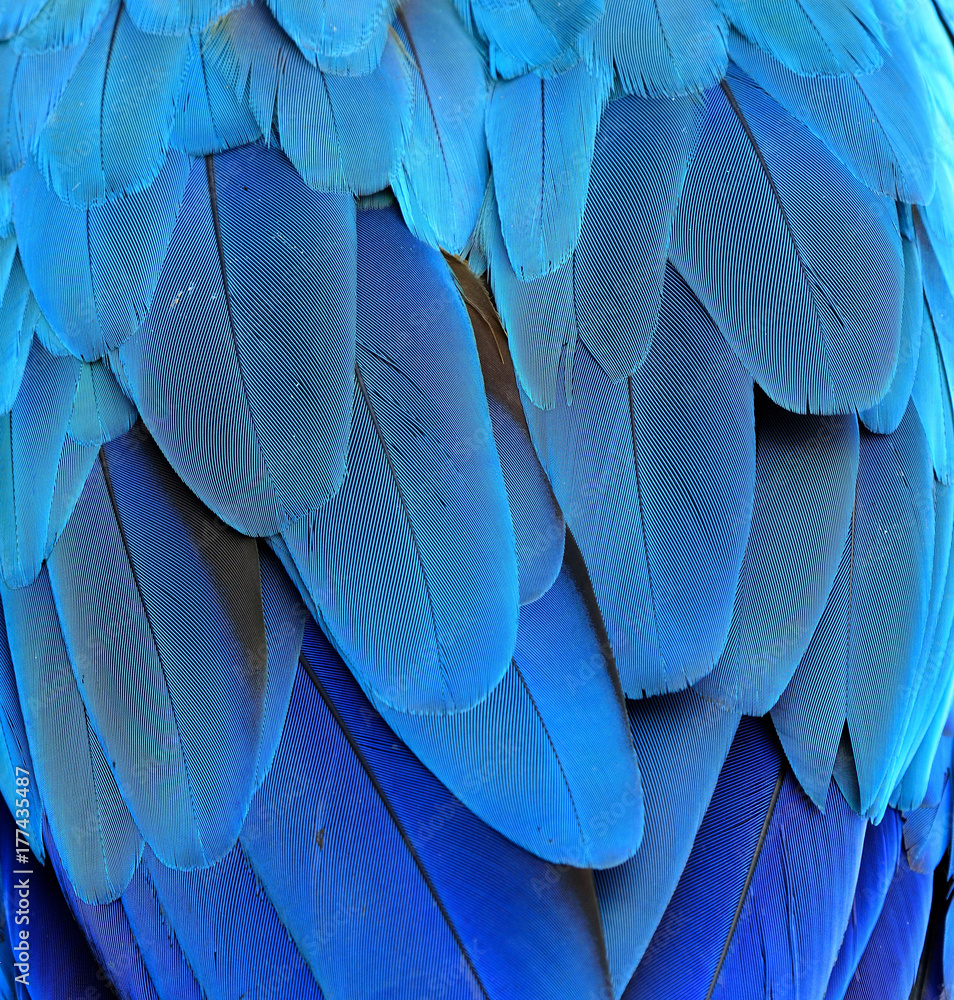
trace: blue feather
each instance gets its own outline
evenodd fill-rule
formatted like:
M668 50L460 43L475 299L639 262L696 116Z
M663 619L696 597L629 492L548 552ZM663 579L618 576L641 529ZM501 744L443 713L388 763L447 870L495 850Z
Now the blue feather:
M614 74L625 92L647 96L671 97L703 91L719 82L725 73L727 62L726 42L727 28L724 15L713 0L663 0L656 2L645 0L607 0L604 16L586 34L580 44L580 50L586 60L612 79Z
M637 854L622 866L594 872L615 995L619 995L628 983L672 897L715 788L741 716L726 711L699 696L692 688L677 694L628 702L629 718L640 764L645 814L643 837Z
M119 348L122 366L140 412L169 461L196 494L228 523L249 534L267 535L325 502L340 485L345 469L354 367L354 205L349 195L320 195L308 189L281 154L257 144L194 162L150 313L143 326ZM181 400L207 397L215 401L209 408L182 407Z
M734 27L756 45L763 49L793 72L808 76L870 73L881 67L888 44L873 4L866 0L786 0L771 4L752 4L742 0L718 0L719 5Z
M533 448L516 381L507 339L485 285L461 259L445 255L466 305L475 336L483 376L492 428L506 488L515 534L521 604L530 603L545 594L560 572L564 555L565 524L549 483Z
M929 309L923 313L922 338L911 398L926 434L935 474L942 483L950 484L954 447L954 417L951 406L951 394L936 330Z
M949 848L951 840L951 803L950 770L951 764L950 743L948 739L944 752L946 771L944 776L942 794L939 802L923 805L906 815L904 826L904 843L907 861L913 872L931 875Z
M45 52L85 44L101 22L111 5L109 0L46 0L41 10L14 38L13 45L17 51L25 53Z
M795 412L845 413L870 407L887 392L897 363L903 289L903 260L895 203L863 186L814 135L737 70L731 68L725 83L709 92L707 116L673 224L671 256L756 381L776 403Z
M18 254L14 259L0 303L0 413L8 412L13 405L18 392L28 359L32 340L32 334L38 314L36 303L31 294L27 277Z
M256 541L238 535L198 503L164 461L141 427L103 447L73 516L49 557L50 579L69 654L92 723L136 823L155 853L173 866L191 867L213 863L233 847L253 793L262 739L269 648L262 609ZM104 632L103 616L108 614L113 625Z
M446 717L408 716L382 707L382 717L425 766L476 815L524 849L551 862L603 869L626 861L638 848L643 830L643 805L639 773L622 696L612 664L600 644L602 627L590 617L596 611L585 606L582 560L569 558L559 578L541 599L522 608L513 661L502 681L476 709Z
M391 172L391 184L409 229L420 239L456 254L462 250L475 229L488 178L488 162L484 124L487 78L483 60L471 36L464 29L449 0L436 3L414 0L403 5L398 17L402 39L411 57L414 80L414 103L407 143L401 163Z
M136 422L139 413L123 393L110 369L100 360L90 364L79 362L75 394L67 428L70 437L80 445L99 445L120 436L130 430Z
M35 770L32 779L36 781L63 864L78 895L87 902L108 902L121 895L138 863L143 841L116 783L83 702L60 629L48 575L44 570L31 586L15 590L2 586L3 608L27 737Z
M611 382L584 348L577 347L574 363L574 400L546 413L526 403L531 434L558 501L586 561L627 696L634 697L681 689L711 671L724 647L750 525L755 475L755 439L751 381L677 271L669 268L659 323L648 358L627 381Z
M0 12L0 39L6 40L17 34L31 19L35 17L47 0L10 0Z
M57 336L75 355L92 361L131 336L147 316L179 209L189 170L189 160L179 153L170 153L154 182L145 190L100 207L78 210L69 207L47 188L38 170L29 160L11 179L14 222L24 269L41 310ZM49 253L50 234L56 232L58 251L54 258Z
M901 849L902 825L897 812L889 809L880 824L867 827L852 909L836 962L828 982L825 1000L842 1000L877 921L894 876Z
M811 78L796 74L734 32L730 37L729 51L733 60L797 120L805 123L872 191L909 203L930 201L935 189L935 146L933 110L912 46L905 33L889 23L885 27L889 53L882 67L873 72L856 75Z
M358 218L358 338L354 411L346 480L337 495L316 514L293 523L282 531L329 634L357 677L382 703L401 711L442 713L470 708L493 690L508 668L516 637L518 588L514 534L493 437L473 333L452 276L439 253L414 240L393 208L360 212Z
M759 394L756 421L756 480L752 525L725 650L714 670L697 684L701 693L753 716L763 716L776 704L805 652L823 612L839 566L854 509L859 449L858 423L855 417L801 417L780 410Z
M851 812L835 786L830 788L824 816L802 795L764 723L744 718L670 905L624 995L627 1000L642 998L749 998L820 995L836 958L841 930L848 922L862 851L866 823Z
M931 906L932 880L930 875L913 872L909 867L904 852L900 852L897 866L881 911L856 970L844 994L844 1000L907 1000L916 977ZM830 1000L843 1000L835 993Z
M513 269L522 280L530 280L551 273L567 261L579 238L597 130L610 87L608 79L592 75L581 62L573 68L547 79L532 73L495 84L486 111L486 132L502 234Z
M124 0L130 18L144 32L176 35L199 30L241 4L244 0Z
M904 262L904 285L897 365L888 390L882 398L869 409L860 412L859 417L869 430L879 433L892 433L899 425L909 402L917 368L921 342L924 307L924 288L922 278L920 251L916 240L902 232L902 247Z
M142 34L135 26L120 4L107 15L75 67L53 111L37 137L36 160L45 180L61 199L74 207L83 208L147 188L162 167L173 121L175 101L183 82L189 56L189 36ZM136 101L128 99L134 89Z
M939 748L943 743L943 729L949 713L954 692L950 684L950 671L946 686L947 693L928 715L925 733L920 743L916 743L907 768L892 795L890 802L894 808L914 809L926 800L931 782L936 776L935 766Z
M303 658L275 767L257 795L242 835L241 845L285 926L329 996L375 995L411 1000L438 988L456 996L528 996L550 1000L570 994L609 1000L610 992L592 878L590 872L553 866L515 847L471 815L396 741L364 698L327 641L312 624L306 630Z
M278 22L311 64L320 63L323 56L340 59L357 58L365 50L370 49L372 55L363 57L373 67L379 59L396 4L395 0L327 0L317 6L306 0L268 0L268 4ZM363 65L356 72L368 71Z
M905 763L900 760L905 724L918 685L920 652L928 613L934 545L934 513L930 501L932 480L924 433L911 405L895 434L884 436L862 432L858 481L852 525L829 601L810 644L789 685L772 712L773 721L800 784L818 802L830 776L846 719L857 770L861 811L880 816Z

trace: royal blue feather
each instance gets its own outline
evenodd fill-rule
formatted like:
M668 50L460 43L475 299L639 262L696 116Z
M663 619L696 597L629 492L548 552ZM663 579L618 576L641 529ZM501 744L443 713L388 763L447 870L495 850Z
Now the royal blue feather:
M293 523L282 531L326 628L352 670L382 703L401 711L455 712L474 706L492 690L507 671L516 638L518 589L515 542L506 493L494 444L473 332L451 273L439 253L414 240L393 208L358 213L358 337L355 394L347 477L339 493L316 514Z
M57 618L48 575L45 570L31 586L14 590L2 585L3 609L27 736L35 771L30 780L36 781L64 867L78 895L87 902L108 902L121 895L138 863L142 847L141 836L124 801L92 725L73 672L85 669L82 660L72 666Z
M642 998L749 998L820 995L837 955L840 935L848 920L862 853L865 822L851 812L837 788L830 786L825 816L799 790L769 730L762 722L744 718L670 905L624 995L627 1000Z
M718 83L725 73L727 62L726 41L727 27L724 15L713 0L662 0L654 3L649 0L607 0L604 16L581 39L580 50L586 60L612 79L615 75L624 92L646 96L672 97L701 92Z
M731 34L729 49L732 60L798 120L805 124L873 191L909 203L930 201L935 189L935 144L933 111L912 46L906 35L891 23L884 25L888 49L883 66L874 72L842 76L807 77L793 72L736 33Z
M255 799L240 842L280 917L329 997L363 994L410 1000L426 993L436 980L450 997L533 996L545 1000L571 994L609 999L610 991L591 873L553 866L522 851L485 826L428 774L384 726L323 636L309 625L285 730L273 770Z
M79 210L69 207L47 188L37 168L29 161L11 178L14 223L24 268L38 304L59 339L76 355L92 361L131 336L147 316L179 209L189 170L189 159L178 153L171 153L149 188L102 206ZM56 232L58 251L55 259L48 254L50 233Z
M628 702L629 718L640 764L645 816L642 842L635 856L623 865L594 873L615 995L620 994L628 983L672 897L715 788L739 722L740 714L723 710L691 689L676 694Z
M750 525L755 475L753 399L750 379L682 278L669 268L659 322L647 360L626 380L612 383L582 346L574 354L574 400L548 412L526 405L531 434L562 510L583 554L604 619L625 692L630 698L680 689L710 672L724 649Z
M881 67L888 44L874 6L869 0L787 0L767 5L747 3L743 0L718 0L718 4L734 27L756 45L764 50L793 72L809 76L869 73Z
M852 909L836 962L829 979L824 1000L841 1000L853 976L880 914L895 872L901 850L902 824L897 811L889 810L879 825L868 824Z
M257 543L234 532L203 507L174 474L141 426L103 447L70 522L49 557L50 579L67 647L89 716L135 821L155 853L173 866L190 867L209 864L226 854L237 838L254 789L262 741L269 647L263 618ZM126 707L122 714L115 711L118 698ZM113 624L104 633L103 615Z
M760 393L756 415L756 480L752 524L726 646L714 671L697 683L701 693L753 716L762 716L776 704L806 650L825 608L841 559L854 508L859 449L858 423L854 415L841 417L798 416L778 409Z
M736 69L731 69L725 83L708 92L706 117L673 225L670 255L757 382L776 403L795 412L845 413L872 406L888 390L897 362L905 268L894 201L870 192L815 136Z
M486 110L486 132L502 234L513 270L521 280L530 280L551 273L567 261L579 238L597 130L610 87L608 79L590 73L583 62L549 79L530 73L512 80L496 82Z
M267 535L326 502L343 478L350 421L354 363L354 205L348 195L318 194L308 188L281 153L256 144L194 162L150 313L142 328L120 347L120 357L137 406L164 453L192 490L228 523L249 534ZM182 400L209 398L209 407L183 407Z
M138 30L120 3L109 12L76 65L51 114L37 136L36 161L47 183L62 200L79 209L145 189L156 177L164 162L177 97L184 79L190 49L188 36L148 35ZM135 90L136 100L130 101L129 94Z
M401 36L411 58L414 83L414 102L407 143L401 163L391 172L391 184L408 227L418 238L453 253L460 253L475 230L488 179L488 159L484 126L484 114L488 83L483 60L471 36L466 32L450 0L433 3L414 0L403 5L398 15Z

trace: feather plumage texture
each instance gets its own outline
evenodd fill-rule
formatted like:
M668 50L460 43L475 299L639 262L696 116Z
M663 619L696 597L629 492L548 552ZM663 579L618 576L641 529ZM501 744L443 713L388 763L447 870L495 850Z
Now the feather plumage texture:
M228 523L249 534L266 536L328 501L344 476L353 383L355 303L355 239L353 202L347 195L318 194L308 188L281 153L256 144L193 162L181 209L160 276L154 303L143 326L120 346L120 358L137 407L168 460L196 494ZM210 391L215 403L207 407L183 407L180 401L201 398Z
M897 216L893 202L863 186L814 135L736 69L732 68L722 85L707 92L707 115L673 224L670 255L760 386L776 403L794 412L845 413L871 406L886 393L897 364L904 272Z
M339 493L316 514L293 523L282 532L321 616L321 622L358 678L382 703L401 711L447 712L471 708L491 691L507 671L516 636L518 592L515 540L470 323L451 274L439 253L414 240L393 208L358 213L358 337L354 410L347 476Z
M135 821L155 853L175 866L192 867L213 862L225 854L236 840L253 792L262 738L268 655L256 542L234 532L198 503L168 466L142 427L103 447L71 520L49 558L50 579L71 662L90 718ZM103 630L103 616L116 608L113 627ZM121 714L111 709L118 697L128 708ZM176 589L168 589L169 574L175 574Z
M111 6L110 0L45 0L41 9L12 40L12 47L22 53L34 53L51 51L79 45L86 42L98 26Z
M69 435L78 445L97 446L118 437L132 429L138 418L138 412L122 391L110 369L103 361L96 361L90 364L79 363L75 395L73 399L67 429Z
M527 403L526 410L535 445L587 565L627 696L636 697L680 689L708 673L722 654L732 615L732 607L750 525L755 474L753 398L750 379L680 275L668 267L659 325L647 360L625 381L611 383L583 346L577 348L574 361L574 400L546 413Z

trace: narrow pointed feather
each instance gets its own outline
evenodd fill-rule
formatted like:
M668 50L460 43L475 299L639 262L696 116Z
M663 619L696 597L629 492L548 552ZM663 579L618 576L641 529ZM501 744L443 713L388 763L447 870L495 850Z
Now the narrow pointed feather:
M619 995L628 983L672 897L715 788L739 722L739 713L729 712L699 696L692 688L680 693L626 703L640 766L645 812L643 839L635 856L621 866L594 872L615 994Z
M381 702L400 711L443 713L471 708L494 688L508 668L516 637L518 588L514 533L488 412L473 332L450 271L439 254L413 238L394 209L363 211L358 216L358 338L354 408L347 476L339 493L317 513L287 526L282 532L330 635L353 671Z
M865 0L787 0L771 5L753 5L740 0L718 0L719 5L732 25L758 47L763 49L793 72L809 76L869 73L881 67L888 45L873 4Z
M143 840L123 799L92 726L73 673L58 621L48 576L45 570L31 586L15 590L2 587L4 614L28 740L45 811L67 873L78 895L87 902L110 902L122 893L139 861Z
M466 305L475 336L487 397L492 428L506 488L515 535L521 605L529 603L545 594L560 573L564 555L565 524L548 480L534 451L518 389L507 339L485 285L461 259L445 255Z
M382 717L418 758L474 813L517 845L551 862L603 869L626 861L638 848L643 831L643 804L639 773L622 695L606 650L600 648L600 628L582 594L582 560L568 560L559 578L541 599L522 608L513 661L507 674L485 701L468 712L442 717L408 716L383 708Z
M611 77L615 74L625 93L654 97L669 97L702 92L718 83L725 74L727 62L726 44L727 24L717 3L707 0L700 3L689 0L664 0L655 4L649 0L607 0L604 15L581 39L580 50L586 60Z
M11 412L0 417L0 486L0 566L3 578L9 586L18 587L32 583L51 548L50 529L61 530L63 525L51 524L57 480L62 468L65 439L76 392L79 362L72 358L53 358L36 342L31 351L20 392ZM67 476L70 470L63 467L63 475Z
M905 271L894 201L872 193L843 166L819 139L734 68L724 83L708 92L706 120L674 220L670 255L756 381L776 403L795 412L845 413L870 407L887 392L896 367Z
M262 737L268 648L264 625L256 541L239 536L201 505L174 474L141 426L103 447L70 522L49 557L50 578L71 661L93 725L135 821L155 853L173 866L190 867L212 863L231 848L241 827L253 792ZM113 625L103 633L105 608ZM122 714L115 711L117 702L128 706Z
M825 1000L842 1000L877 921L894 876L901 849L902 825L897 811L889 810L880 824L867 827L852 909L835 965L829 978Z
M324 0L319 5L302 0L268 0L268 5L278 22L308 60L314 63L322 57L348 57L373 45L380 56L381 38L384 30L390 22L396 5L393 0Z
M243 0L125 0L127 11L134 23L144 32L176 35L199 30L240 4Z
M311 192L281 153L256 144L194 162L149 316L141 329L120 347L120 357L137 406L168 460L192 490L228 523L249 534L266 535L327 501L343 478L350 419L354 361L354 207L351 197ZM209 399L208 408L182 407L183 399Z
M626 381L612 383L582 346L574 354L574 400L549 412L526 406L533 441L589 570L626 694L631 698L681 689L710 672L723 651L750 526L755 475L755 438L751 381L677 271L668 268L660 321L648 358Z
M715 669L698 683L699 691L754 717L764 715L776 704L805 652L823 612L839 566L854 507L859 451L859 434L856 416L832 417L797 416L777 408L759 392L756 419L756 480L752 526L726 646Z
M952 461L954 461L954 418L952 414L950 390L940 347L930 311L925 309L922 327L922 338L911 398L926 434L936 476L944 485L950 482Z
M14 48L23 53L45 52L85 44L99 25L111 6L109 0L47 0L38 13L13 40Z
M79 499L88 477L98 456L99 447L95 445L78 445L68 434L64 440L54 483L45 548L46 554L50 552L65 528Z
M134 426L138 417L135 407L123 393L110 369L101 361L95 361L90 364L79 363L76 391L66 430L72 439L80 445L99 445L125 434Z
M174 107L187 67L189 48L188 36L142 34L135 26L120 4L107 15L75 67L53 111L37 137L36 161L47 183L62 200L79 209L101 204L118 196L143 190L153 181L162 166L173 121ZM130 101L128 95L134 88L138 99Z
M189 159L178 153L170 153L155 180L145 190L100 207L79 210L69 207L48 189L36 167L30 161L11 177L14 222L24 268L40 308L61 341L76 355L92 361L130 336L147 316L179 209L189 170ZM49 253L51 233L56 233L57 254Z
M902 247L904 262L904 285L897 365L889 387L884 396L869 409L860 412L859 417L869 430L879 433L892 433L900 423L909 402L917 368L922 334L924 299L920 252L916 240L902 236Z
M579 237L597 129L609 89L608 80L591 74L582 62L573 68L546 80L533 73L496 84L487 107L486 130L503 238L514 271L523 280L538 278L559 268L570 257Z
M14 259L9 278L0 303L0 413L8 412L13 405L21 383L29 355L38 309L30 291L29 284L18 253Z
M906 35L890 23L885 26L889 52L881 68L873 72L856 75L816 77L798 75L733 31L729 46L732 59L793 116L807 125L872 191L909 203L930 201L934 193L935 171L934 115L914 51Z
M862 851L866 823L851 812L835 786L830 788L825 816L801 793L765 723L744 718L670 905L624 995L627 1000L664 995L673 998L760 998L764 996L818 996L837 957L840 931L848 922Z
M916 977L931 906L932 879L930 874L918 874L909 868L904 852L900 852L893 878L876 924L855 972L844 994L844 1000L907 1000Z
M414 79L414 103L407 144L400 165L391 173L391 184L410 230L422 240L459 254L475 229L488 178L488 158L484 128L484 112L487 95L487 77L483 59L472 38L461 23L450 0L433 3L417 0L404 5L398 15L402 37L412 60Z
M948 771L943 784L943 791L940 802L922 806L907 815L904 826L904 843L907 862L913 871L930 875L938 865L950 846L951 836L950 746L948 746L947 763Z
M698 103L691 99L657 99L628 96L609 102L600 122L580 238L573 257L574 307L579 335L601 367L613 379L625 378L646 356L657 322L664 280L671 223L696 138L699 115Z
M5 809L0 809L0 871L6 927L16 929L18 939L13 942L14 974L26 976L27 985L17 992L18 999L92 997L100 996L103 984L97 965L61 894L51 865L42 866L31 859L25 869L21 866L16 850L16 827ZM28 913L29 926L16 923L23 890L29 893ZM20 929L28 932L28 949L18 948Z
M923 737L916 746L905 771L892 795L890 803L893 807L908 810L916 808L927 799L928 790L936 771L935 766L938 750L943 741L944 722L950 709L951 696L950 679L948 674L947 685L947 693L937 702L933 712L929 710Z
M610 993L591 873L570 868L557 868L526 853L487 827L446 791L389 731L364 698L332 648L314 626L309 626L285 730L273 770L257 795L240 842L275 908L329 997L375 995L411 1000L426 994L437 977L444 994L453 998L532 996L547 1000L571 994L609 999ZM304 883L299 874L304 869L314 874Z
M171 147L195 156L202 156L256 141L261 137L261 130L251 111L230 86L215 63L206 59L203 35L194 36L188 69L183 87L177 98L175 119L169 141Z

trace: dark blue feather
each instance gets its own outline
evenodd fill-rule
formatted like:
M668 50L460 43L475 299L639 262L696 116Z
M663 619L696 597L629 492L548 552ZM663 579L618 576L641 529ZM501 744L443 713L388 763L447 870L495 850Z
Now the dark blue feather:
M808 130L736 69L731 69L725 82L708 93L706 118L673 224L671 256L756 381L776 403L795 412L846 413L872 406L888 389L897 364L905 268L894 201L872 193Z
M714 0L664 0L654 3L646 0L607 0L603 16L583 37L579 47L585 59L611 78L615 75L625 92L639 95L668 97L701 92L718 83L725 73L727 63L726 42L727 27L724 15Z
M3 608L27 735L35 770L30 780L36 781L62 862L78 895L87 902L109 902L121 895L138 863L144 842L124 801L95 732L73 670L83 671L82 660L72 668L58 620L48 575L45 569L32 585L14 590L2 585Z
M451 273L439 254L413 238L393 208L360 212L358 219L358 337L355 398L347 477L336 497L315 514L291 524L282 531L326 628L353 671L382 703L402 711L442 712L469 708L484 698L507 671L517 634L518 588L514 533L495 447L473 333Z
M670 905L624 995L627 1000L642 998L744 998L819 996L837 956L840 933L848 921L862 850L866 823L852 813L837 789L831 785L824 817L800 791L765 723L744 718Z
M375 995L413 1000L434 989L451 998L530 996L546 1000L571 994L609 999L610 991L591 873L553 866L518 849L479 821L433 779L384 726L324 637L311 625L306 630L303 658L275 767L255 799L241 841L253 869L291 935L329 996Z
M267 535L325 502L339 486L345 470L354 368L354 205L349 195L318 194L307 188L281 153L256 144L194 162L150 313L143 326L119 348L125 374L142 417L172 465L195 493L228 523L249 534ZM208 407L182 407L182 400L209 398Z
M756 413L756 480L752 524L726 647L715 669L697 684L701 693L755 717L766 714L776 704L805 652L823 612L839 566L854 507L859 448L858 422L854 416L826 417L796 416L776 407L759 392Z
M189 169L188 158L172 152L148 189L96 208L79 210L69 207L47 188L41 175L30 160L11 178L11 193L20 254L37 302L58 337L79 357L94 360L132 335L147 316L178 212ZM56 232L58 252L54 257L49 254L49 239Z
M137 29L120 3L110 11L90 41L37 138L36 159L45 180L62 200L79 209L144 189L154 180L163 164L173 120L175 104L186 71L190 47L188 36L144 34ZM128 99L134 89L136 101Z
M648 358L626 381L612 383L582 346L574 354L574 400L546 413L529 404L525 406L535 446L587 564L627 696L634 697L681 689L711 671L724 648L750 524L755 474L754 420L751 381L677 271L669 268L659 323Z
M621 866L594 872L615 994L620 994L628 983L672 897L715 788L739 722L740 714L726 711L689 689L676 694L628 702L629 717L640 766L645 818L642 842L635 856Z
M263 732L269 649L262 609L256 541L238 535L205 509L176 477L141 427L103 447L73 516L49 558L50 579L70 658L92 723L136 823L155 853L175 867L209 864L226 854L235 842L254 790ZM104 631L104 615L112 625Z
M880 824L867 826L853 904L836 963L829 978L825 1000L841 1000L853 976L880 914L897 866L901 849L902 825L898 812L889 809Z
M532 73L495 84L486 111L486 135L503 238L513 270L520 279L529 280L549 274L567 261L579 238L597 130L610 87L608 79L590 73L584 63L548 79Z

